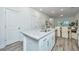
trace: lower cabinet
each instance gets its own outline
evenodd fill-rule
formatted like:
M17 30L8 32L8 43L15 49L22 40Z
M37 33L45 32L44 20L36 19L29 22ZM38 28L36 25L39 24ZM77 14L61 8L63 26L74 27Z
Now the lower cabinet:
M49 51L53 48L53 36L54 35L50 34L40 40L39 43L39 48L40 50Z
M24 38L23 46L23 50L26 51L51 51L51 50L53 47L55 43L55 35L54 37L52 33L51 33L46 36L38 40L37 40L27 37Z
M45 50L43 51L48 50L49 50L50 42L48 37L49 36L45 37L39 41L39 50Z
M78 43L78 48L79 46L79 32L77 35Z

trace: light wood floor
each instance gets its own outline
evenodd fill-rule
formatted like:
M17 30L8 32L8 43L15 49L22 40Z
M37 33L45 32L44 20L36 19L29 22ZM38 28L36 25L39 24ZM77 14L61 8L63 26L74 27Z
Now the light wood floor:
M56 51L78 51L79 49L77 44L77 40L73 39L60 38L57 38L56 43L53 49L51 50Z
M17 41L19 42L16 42L12 44L6 46L5 48L1 49L0 50L1 51L22 51L23 49L23 42Z
M53 49L51 50L54 51L78 51L79 50L77 45L77 41L73 39L69 39L61 38L57 38L56 43ZM15 43L8 45L4 48L2 49L0 49L0 51L23 51L23 42L15 42Z

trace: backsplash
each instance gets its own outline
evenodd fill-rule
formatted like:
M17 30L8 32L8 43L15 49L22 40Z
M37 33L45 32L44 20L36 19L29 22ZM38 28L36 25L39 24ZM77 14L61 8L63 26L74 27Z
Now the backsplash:
M77 19L74 18L76 17L64 17L66 18L61 18L55 19L55 26L63 26L68 27L72 22L76 23Z

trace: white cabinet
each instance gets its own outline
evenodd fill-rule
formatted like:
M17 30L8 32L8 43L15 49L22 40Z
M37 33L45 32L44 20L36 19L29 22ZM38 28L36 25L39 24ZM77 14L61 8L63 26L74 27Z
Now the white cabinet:
M53 47L53 37L55 37L51 34L53 33L50 34L43 38L39 41L39 46L40 50L48 51L52 51L51 50Z
M77 33L78 45L79 48L79 33Z
M79 48L79 28L77 31L77 39L78 41L77 40L78 46Z
M43 51L49 50L50 46L50 42L49 35L45 36L47 37L42 38L39 42L39 50L45 50Z
M56 27L57 32L57 36L60 37L62 35L63 38L68 38L68 27L62 27L62 32L60 32L60 27ZM61 34L61 35L60 36L60 34Z
M51 50L53 47L55 43L55 33L52 33L52 32L44 36L39 39L32 38L31 36L27 35L27 33L24 34L23 46L23 50L26 51L51 51ZM40 35L39 33L38 35ZM31 35L31 34L30 33L30 35ZM35 38L35 35L34 36ZM37 36L37 35L36 34L36 36Z
M68 27L62 27L62 37L64 38L68 38Z

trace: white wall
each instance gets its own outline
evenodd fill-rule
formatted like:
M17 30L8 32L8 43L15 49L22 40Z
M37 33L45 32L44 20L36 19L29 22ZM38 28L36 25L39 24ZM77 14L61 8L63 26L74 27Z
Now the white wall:
M25 29L26 30L32 30L41 28L41 26L45 24L45 19L46 21L49 17L46 15L35 10L31 8L25 8L25 10L24 10L19 14L21 14L21 18L19 18L23 20L23 25L21 25L26 27L24 27Z

